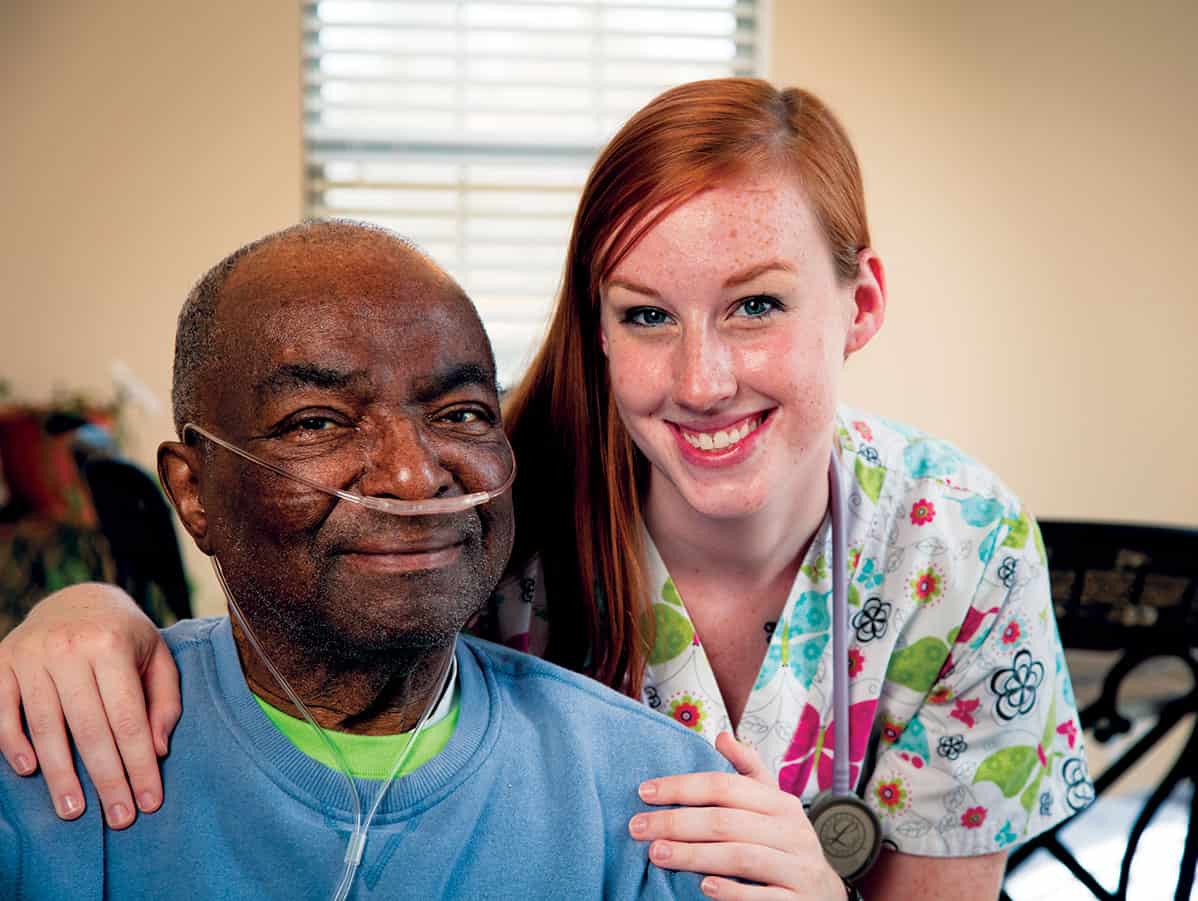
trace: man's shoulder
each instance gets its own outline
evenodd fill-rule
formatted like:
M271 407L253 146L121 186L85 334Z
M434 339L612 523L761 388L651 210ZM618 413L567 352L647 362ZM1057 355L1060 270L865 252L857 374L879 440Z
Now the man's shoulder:
M585 741L599 749L617 741L623 748L639 745L655 749L663 763L678 763L678 770L729 769L726 760L701 737L672 720L590 678L530 655L474 637L465 637L465 641L495 678L518 713L526 713L540 723L555 723L554 728L569 729L574 726Z
M182 620L161 630L161 635L179 666L190 658L207 651L212 645L214 634L217 628L227 621L227 617L209 617Z

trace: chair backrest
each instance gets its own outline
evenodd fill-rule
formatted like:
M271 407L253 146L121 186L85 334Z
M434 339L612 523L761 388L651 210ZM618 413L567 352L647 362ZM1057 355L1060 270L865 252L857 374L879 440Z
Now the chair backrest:
M192 616L189 592L170 509L156 482L138 466L122 458L101 458L84 460L82 469L90 491L102 532L107 540L117 569L117 583L127 590L160 625L166 625L162 610L156 609L156 593L175 620Z
M1040 524L1048 557L1054 604L1064 646L1071 648L1102 650L1130 649L1135 645L1146 650L1184 652L1198 644L1198 530L1127 524L1042 520Z

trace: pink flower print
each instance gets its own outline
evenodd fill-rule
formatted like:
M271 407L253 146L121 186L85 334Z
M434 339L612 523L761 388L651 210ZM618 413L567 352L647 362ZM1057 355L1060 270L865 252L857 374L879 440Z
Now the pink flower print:
M949 715L965 724L966 727L971 728L976 724L973 714L980 707L981 701L977 699L968 700L964 699L958 699L955 704L954 708Z
M886 813L893 813L904 808L906 804L908 795L902 778L896 778L892 780L879 783L875 790L875 795L879 803Z
M849 659L848 670L850 677L855 677L861 673L865 662L865 658L862 652L856 648L850 648L848 655Z
M886 718L882 727L881 734L882 741L888 744L893 744L899 740L905 728L905 723L895 721L889 718Z
M705 713L702 701L691 697L688 693L670 702L669 715L681 724L694 731L701 732Z
M1048 759L1044 748L1042 744L1037 744L1037 755L1040 762L1041 766L1047 768L1048 764Z
M921 527L933 521L935 517L935 505L930 500L924 499L920 499L912 506L909 516L911 523Z
M1021 633L1020 627L1018 621L1012 620L1005 628L1002 634L1002 642L1005 644L1012 644L1019 640Z
M818 711L809 703L804 710L778 773L778 784L781 789L800 797L806 789L812 772L816 772L817 784L821 790L832 787L832 761L835 750L835 727L832 721L821 727ZM877 703L877 698L852 704L849 711L849 739L850 785L855 784L868 746Z
M938 600L944 594L944 577L939 567L933 565L917 572L909 582L912 599L920 604L930 604Z
M872 441L873 439L872 430L866 422L858 420L853 422L852 425L859 435L866 441Z
M975 806L967 809L961 816L961 824L968 829L975 829L980 827L985 821L987 814L987 809L982 806Z
M1056 733L1065 736L1068 742L1068 748L1073 750L1077 736L1077 729L1075 724L1072 720L1068 720L1058 725L1056 729Z

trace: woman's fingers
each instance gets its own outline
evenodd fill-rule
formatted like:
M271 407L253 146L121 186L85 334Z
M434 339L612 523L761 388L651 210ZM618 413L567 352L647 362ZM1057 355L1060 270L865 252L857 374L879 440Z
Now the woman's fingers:
M744 775L715 772L705 772L662 777L646 781L640 785L640 797L647 803L655 805L670 805L735 807L754 812L771 815L782 814L803 816L802 805L796 797L780 790L775 786Z
M30 775L36 770L37 756L22 727L20 690L17 678L10 666L0 660L0 750L12 769L20 775Z
M800 850L806 837L799 824L780 818L729 807L683 807L637 814L630 820L629 833L638 840L667 840L677 842L733 842L757 844L784 852Z
M156 642L143 676L150 726L156 751L159 756L164 756L168 753L170 736L177 723L181 713L181 700L178 671L168 647L161 637L156 635Z
M651 861L662 868L744 879L793 891L801 890L803 868L795 856L776 849L754 844L737 842L707 843L687 843L658 840L650 846L649 855Z
M17 670L16 675L23 703L29 735L56 812L62 819L75 819L83 813L85 805L84 796L76 775L67 737L57 688L47 672L39 667L29 670Z
M97 792L107 823L117 829L128 827L135 818L132 796L121 757L114 739L96 677L90 666L77 663L52 674L61 699L63 713L80 757Z
M136 809L150 813L161 805L162 787L158 766L158 756L147 713L142 680L132 660L113 654L96 662L95 680L102 706L98 713L106 718L108 727L123 767L119 773L123 783L126 772ZM118 771L111 769L112 761L104 757L105 770L99 774L93 767L91 760L84 756L88 771L100 788L100 779L105 779L108 786L115 786ZM82 755L83 749L71 712L66 713ZM110 803L118 803L122 800L114 793L110 799L105 797L105 811L110 810Z
M706 876L699 885L705 896L723 901L793 901L797 898L805 899L811 896L774 886L751 884L717 876Z
M760 756L754 748L737 740L731 732L722 732L716 738L715 747L740 774L772 786L776 785L773 772L765 765Z

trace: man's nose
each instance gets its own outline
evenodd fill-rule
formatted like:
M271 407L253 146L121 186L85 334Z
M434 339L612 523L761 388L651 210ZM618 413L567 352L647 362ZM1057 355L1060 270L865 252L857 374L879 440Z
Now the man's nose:
M363 495L377 497L390 497L407 500L421 500L442 496L451 492L455 482L453 474L445 468L435 446L420 424L408 419L399 419L382 427L368 447L365 472L360 481L360 490Z
M732 351L714 330L702 327L685 331L673 348L673 399L679 405L699 412L713 409L736 394L737 382Z

